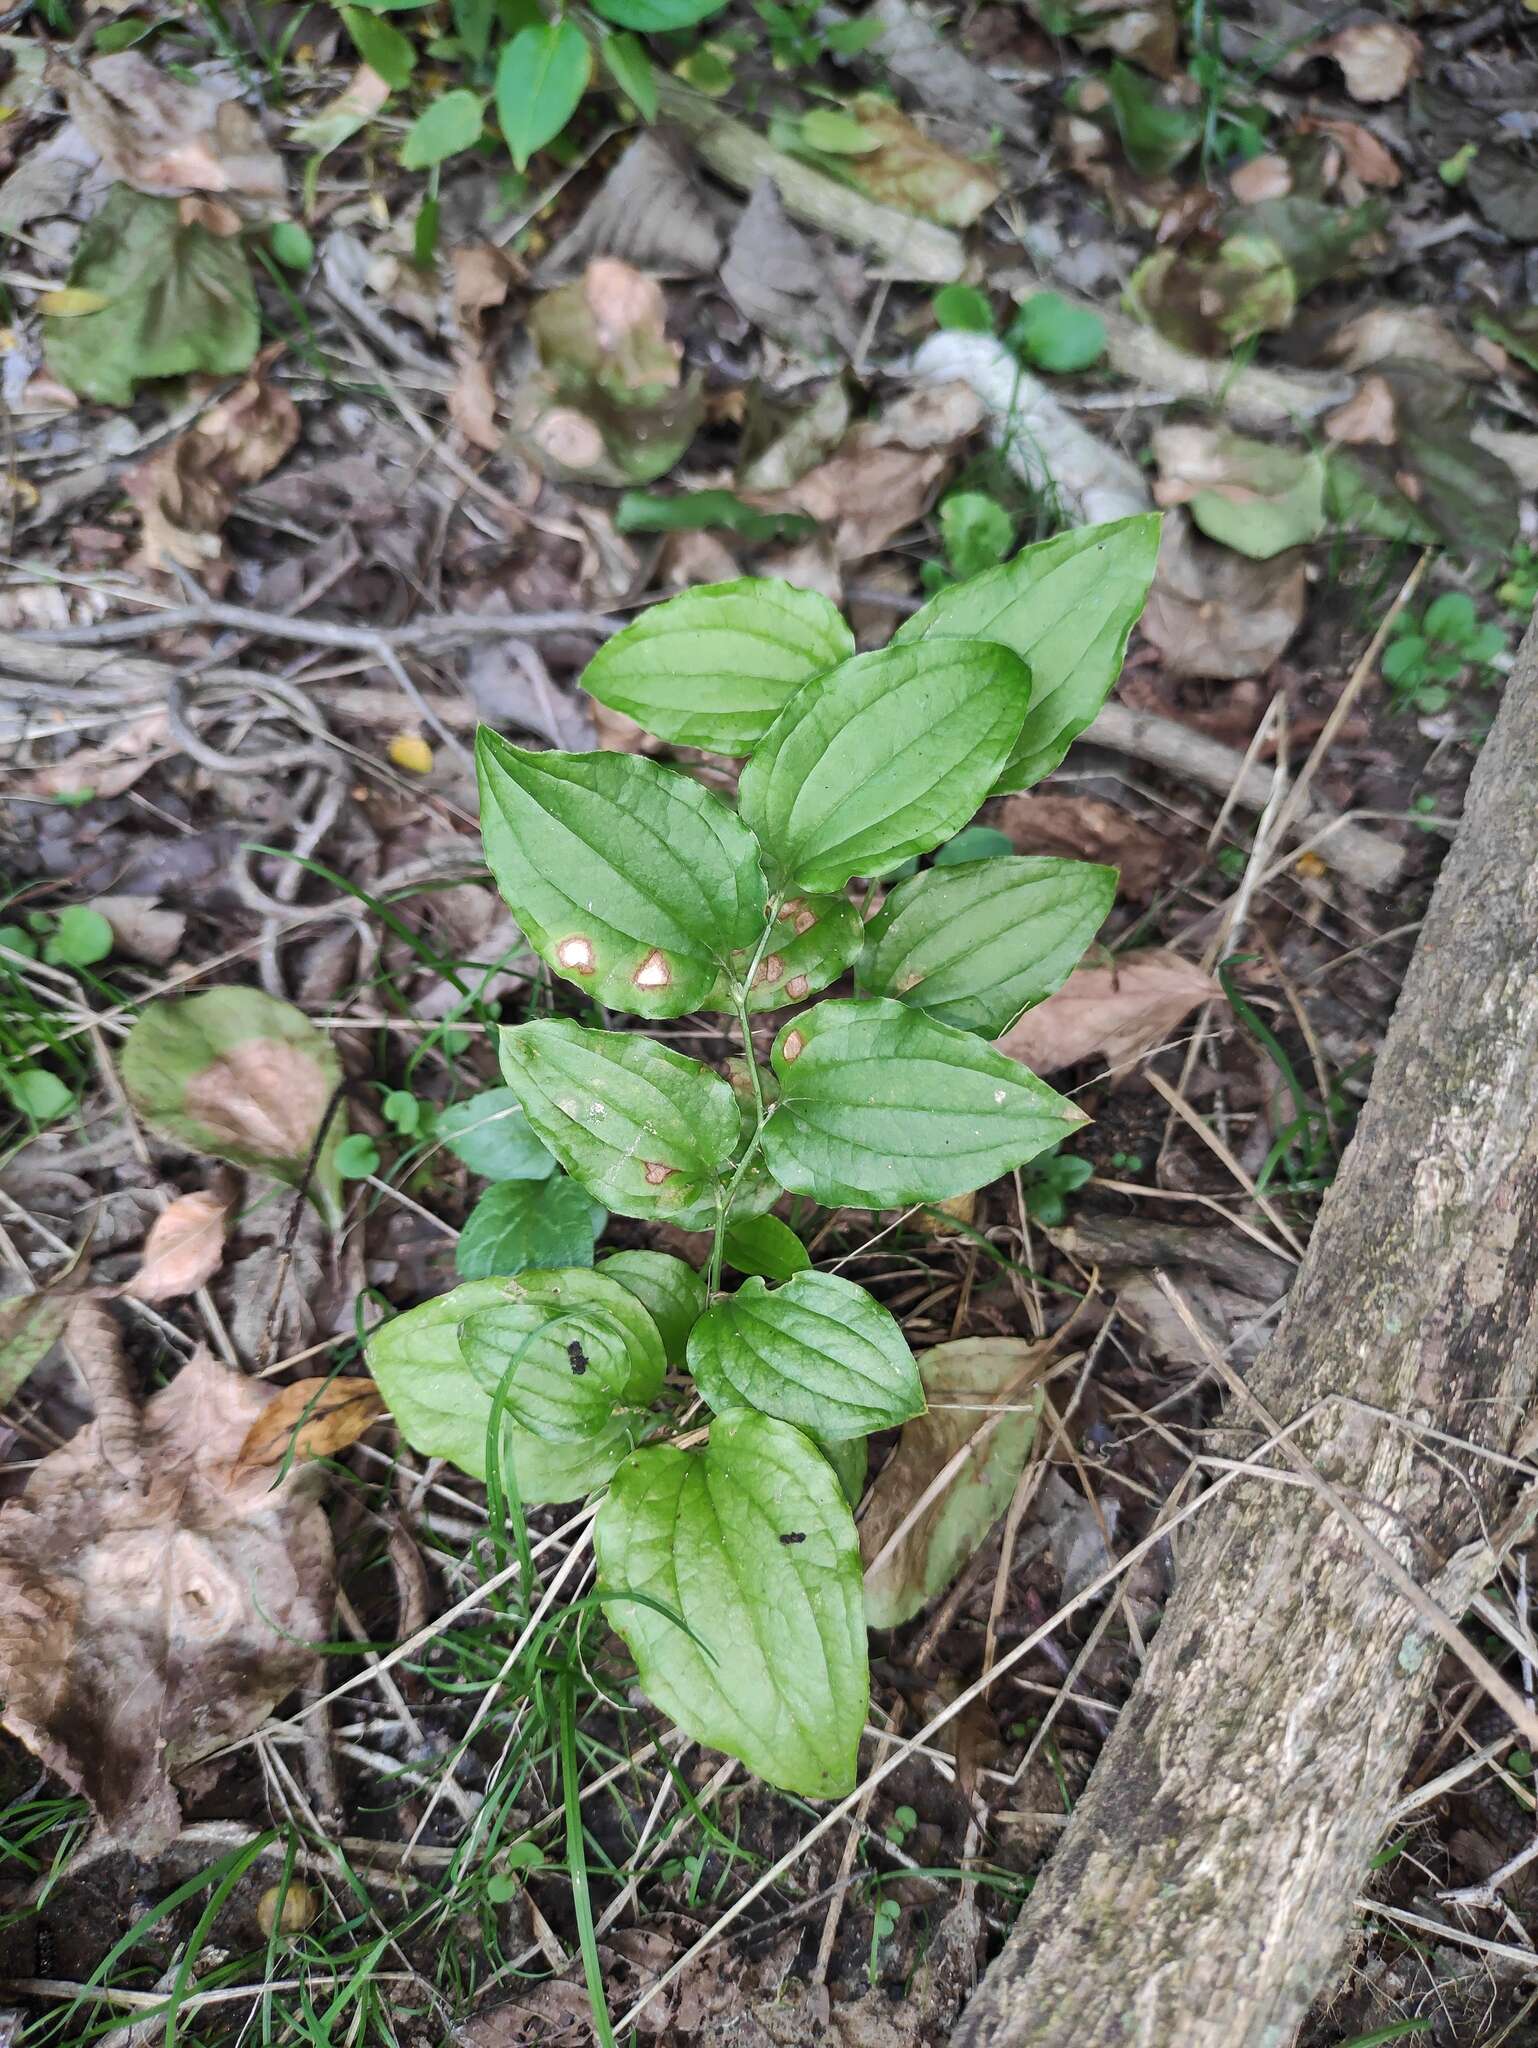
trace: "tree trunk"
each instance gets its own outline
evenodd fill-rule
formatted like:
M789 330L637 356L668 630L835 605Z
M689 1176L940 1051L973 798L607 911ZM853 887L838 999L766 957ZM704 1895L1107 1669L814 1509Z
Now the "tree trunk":
M1438 1641L1336 1512L1273 1454L1276 1479L1242 1481L1198 1520L1176 1591L1137 1684L1054 1857L951 2041L959 2048L1284 2048L1332 1970L1353 1925L1353 1904L1382 1840L1440 1660ZM1281 1327L1249 1378L1252 1392L1283 1425L1323 1401L1327 1405L1294 1439L1376 1537L1449 1615L1459 1616L1490 1566L1476 1545L1510 1480L1492 1461L1425 1437L1426 1425L1473 1444L1509 1452L1530 1403L1538 1365L1538 625L1529 631L1472 784L1354 1139L1321 1215ZM1252 1448L1254 1411L1238 1404L1228 1420Z

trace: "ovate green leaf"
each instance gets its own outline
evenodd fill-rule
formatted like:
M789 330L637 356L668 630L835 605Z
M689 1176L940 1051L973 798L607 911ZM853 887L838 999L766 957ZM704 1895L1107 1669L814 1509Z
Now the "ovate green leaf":
M600 45L600 56L615 85L629 98L647 124L655 121L658 107L656 78L644 47L633 34L620 33L603 36Z
M706 1286L700 1274L683 1260L668 1254L639 1249L617 1252L603 1259L599 1268L601 1276L618 1282L646 1308L658 1328L669 1363L682 1363L688 1334L706 1305Z
M63 1333L80 1300L78 1289L53 1287L0 1300L0 1410L6 1404Z
M517 169L522 171L534 153L561 133L579 103L591 77L592 59L587 40L575 21L564 19L523 28L501 51L496 74L496 101L499 121Z
M952 636L997 640L1030 664L1031 706L996 787L1001 790L1023 790L1059 765L1072 740L1090 725L1118 679L1128 639L1146 601L1158 555L1160 522L1157 514L1142 514L1094 527L1077 529L1021 550L1011 561L964 584L942 590L898 631L896 643Z
M541 958L599 1002L650 1017L676 1017L700 1006L734 949L753 945L762 929L766 890L757 848L749 833L724 803L687 775L625 753L539 753L516 748L483 727L477 745L484 850L498 887Z
M1049 1347L1006 1338L955 1341L922 1353L918 1361L929 1412L905 1425L897 1450L876 1478L861 1526L861 1546L866 1565L865 1606L870 1627L893 1628L911 1618L950 1582L1007 1507L1034 1440L1043 1398L1038 1380ZM966 1454L944 1487L890 1548L889 1544L931 1484L963 1450Z
M488 1189L467 1218L456 1247L456 1267L462 1278L473 1279L515 1275L527 1269L584 1266L592 1264L595 1239L607 1218L581 1185L562 1174L539 1180L505 1180Z
M400 162L409 171L429 168L473 147L479 141L484 123L485 103L482 96L467 89L454 89L428 105L414 121L402 142Z
M557 1167L554 1158L530 1126L516 1095L504 1087L485 1090L439 1112L435 1134L471 1171L491 1181L535 1181L547 1179Z
M996 1039L1026 1009L1061 987L1112 906L1118 873L1111 867L1051 858L1007 857L933 868L895 887L868 928L855 982L863 993L896 998L958 1028Z
M802 685L855 653L852 633L834 606L822 595L769 579L743 579L692 588L650 610L599 650L580 679L591 695L667 740L735 755L751 752Z
M810 1269L810 1256L801 1239L785 1223L768 1214L733 1222L725 1233L724 1254L726 1263L740 1273L777 1281L785 1281Z
M717 1190L740 1135L737 1105L727 1082L699 1063L638 1035L590 1030L565 1020L538 1020L504 1031L501 1044L502 1070L539 1136L598 1201L621 1214L697 1226L714 1218Z
M154 1001L132 1027L119 1058L123 1084L136 1112L155 1132L185 1147L265 1172L294 1187L304 1182L320 1128L343 1077L333 1044L299 1010L256 989L230 986L179 1001ZM340 1215L340 1181L335 1154L347 1132L346 1106L337 1106L308 1179L309 1192L323 1216L334 1223Z
M778 717L740 778L740 810L785 878L799 889L831 892L857 874L879 874L911 855L927 851L970 819L1011 755L1030 701L1030 675L1023 662L1002 645L936 637L853 657L805 686Z
M115 184L80 238L68 277L69 288L100 294L106 301L101 310L74 318L48 317L42 324L47 364L60 380L83 397L116 407L130 404L137 384L202 371L220 377L245 371L254 359L261 336L254 286L240 239L219 237L200 225L182 225L177 199L149 195Z
M843 896L790 897L778 910L767 949L758 960L746 998L749 1011L762 1012L803 1000L834 982L858 958L865 932L854 906ZM701 1008L732 1009L732 983L745 980L758 947L737 949Z
M660 1445L637 1451L617 1472L594 1528L606 1617L631 1647L645 1692L694 1739L742 1760L755 1774L782 1789L815 1798L835 1798L852 1788L868 1701L868 1675L858 1547L852 1516L830 1463L801 1432L768 1417L744 1415L714 1422L708 1447L691 1453ZM628 1594L662 1604L676 1620Z
M363 62L393 89L405 87L415 67L417 54L414 43L399 30L373 13L361 7L351 6L341 10L349 35Z
M760 1278L749 1278L735 1294L716 1301L697 1322L688 1344L688 1365L701 1393L717 1415L752 1409L794 1423L830 1443L895 1425L922 1411L923 1399L917 1367L897 1321L862 1288L835 1275L805 1271L771 1291Z
M720 11L727 0L594 0L595 11L604 19L621 27L635 30L645 34L663 34L693 25Z
M616 1409L645 1407L656 1396L662 1379L649 1359L632 1359L624 1326L605 1306L579 1304L552 1318L544 1304L527 1301L480 1309L467 1317L459 1331L462 1356L479 1382L494 1391L506 1381L506 1408L517 1424L548 1442L580 1442L601 1436Z
M1077 1109L1018 1064L965 1033L893 1000L826 1001L781 1030L771 1056L782 1093L764 1132L764 1162L784 1187L826 1203L877 1208L941 1199L977 1188L1060 1142L1087 1121Z

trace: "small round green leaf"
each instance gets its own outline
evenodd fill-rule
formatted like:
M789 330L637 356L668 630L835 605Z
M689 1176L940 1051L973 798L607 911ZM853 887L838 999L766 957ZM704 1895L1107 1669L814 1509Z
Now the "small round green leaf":
M464 1279L517 1275L526 1269L592 1265L594 1243L605 1219L581 1185L559 1174L543 1181L511 1180L492 1185L469 1215L456 1246L456 1268Z
M335 1163L338 1174L345 1180L364 1179L377 1173L380 1163L380 1157L377 1146L371 1137L361 1133L348 1135L336 1147Z
M402 144L400 158L403 169L414 170L427 169L473 147L479 141L484 124L485 102L480 94L461 88L450 91L424 109L410 127Z
M715 1302L696 1325L688 1344L688 1365L702 1395L718 1415L752 1409L798 1425L830 1443L898 1424L923 1411L918 1368L896 1320L860 1286L834 1275L805 1270L771 1291L761 1278L749 1278L735 1294Z
M766 1214L732 1223L724 1235L724 1254L726 1263L740 1273L774 1281L785 1281L810 1269L810 1256L801 1239L784 1223L774 1216Z
M807 148L826 154L842 156L860 156L873 153L882 146L880 138L867 130L854 115L835 107L814 107L802 115L800 123L800 139Z
M994 331L995 322L992 304L986 292L973 285L954 283L941 288L933 297L932 307L937 323L942 329L990 334Z
M556 1160L531 1127L515 1092L502 1086L483 1091L438 1113L436 1134L471 1171L491 1181L544 1180L556 1170Z
M829 1461L802 1432L765 1416L743 1415L715 1422L708 1445L697 1452L652 1445L634 1453L617 1471L594 1530L606 1616L633 1652L643 1690L694 1739L742 1760L756 1775L779 1788L813 1798L836 1798L853 1788L868 1699L868 1671L859 1550L851 1513Z
M43 957L46 963L78 968L94 965L110 955L114 944L114 934L110 923L100 912L85 906L68 906L59 913L55 929L45 946Z
M524 170L533 154L561 133L579 103L591 77L592 57L586 38L574 21L564 19L523 28L502 50L496 73L496 100L499 122L518 171Z
M855 653L853 635L836 608L822 595L768 579L742 579L692 588L652 608L601 648L582 675L582 686L601 703L627 715L665 740L731 754L749 754L802 685Z
M1021 359L1049 373L1070 374L1091 368L1105 353L1107 339L1104 322L1094 310L1076 305L1053 292L1042 292L1025 299L1007 332L1006 343Z

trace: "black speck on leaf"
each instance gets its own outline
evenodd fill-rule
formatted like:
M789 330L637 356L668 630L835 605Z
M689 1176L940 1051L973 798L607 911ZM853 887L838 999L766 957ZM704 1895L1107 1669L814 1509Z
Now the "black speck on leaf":
M573 1340L567 1345L568 1356L573 1374L584 1374L588 1367L588 1359L578 1340Z
M778 1539L782 1545L792 1545L806 1541L805 1532L794 1531L781 1534Z

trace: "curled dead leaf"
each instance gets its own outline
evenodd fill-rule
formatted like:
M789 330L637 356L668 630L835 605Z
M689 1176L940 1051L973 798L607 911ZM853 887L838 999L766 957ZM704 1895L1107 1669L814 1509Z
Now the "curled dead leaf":
M126 50L94 57L85 73L58 59L48 65L48 79L64 92L75 126L98 151L111 176L145 193L174 196L189 192L224 193L262 208L282 205L286 193L281 159L265 140L256 121L238 101L220 98L202 87L169 77L138 51Z
M1148 901L1161 881L1170 855L1163 837L1128 812L1103 799L1086 796L1033 793L1009 796L1000 807L998 823L1020 853L1049 855L1114 865L1119 869L1118 893L1125 899Z
M478 242L453 251L453 313L456 335L454 347L455 375L448 402L451 416L468 441L490 453L501 446L502 433L495 416L496 401L492 369L486 346L486 315L505 303L509 290L523 278L522 266L494 244Z
M1348 93L1358 102L1374 104L1389 101L1403 92L1418 69L1421 45L1418 36L1396 23L1384 20L1350 25L1316 46L1316 53L1331 57L1340 67Z
M1382 376L1367 377L1353 398L1326 416L1323 423L1326 434L1332 441L1354 445L1368 443L1391 447L1397 436L1396 408L1392 388Z
M149 1303L176 1299L200 1289L217 1271L224 1253L228 1206L211 1192L196 1191L175 1199L155 1221L145 1241L140 1269L121 1291L130 1298Z
M1024 1016L997 1042L998 1049L1039 1073L1050 1073L1099 1053L1116 1078L1167 1041L1193 1009L1223 993L1217 983L1199 967L1166 948L1151 948L1122 955L1112 967L1080 967L1062 988Z
M1298 131L1303 134L1316 133L1327 137L1340 148L1346 170L1365 186L1392 188L1401 182L1400 168L1385 145L1365 126L1354 121L1305 116L1297 120Z
M382 1398L371 1380L352 1378L311 1378L285 1386L255 1420L234 1462L239 1472L334 1455L350 1446L387 1412Z
M300 430L299 413L289 394L266 378L273 354L269 351L230 396L214 406L194 426L127 473L124 484L143 521L143 557L148 568L165 570L175 563L190 570L212 571L219 585L225 580L221 536L240 489L269 475L293 448Z
M1287 552L1264 561L1253 561L1196 534L1184 512L1166 513L1155 582L1139 626L1143 636L1159 651L1169 676L1232 680L1262 675L1279 659L1302 622L1306 595L1306 564L1301 551Z

